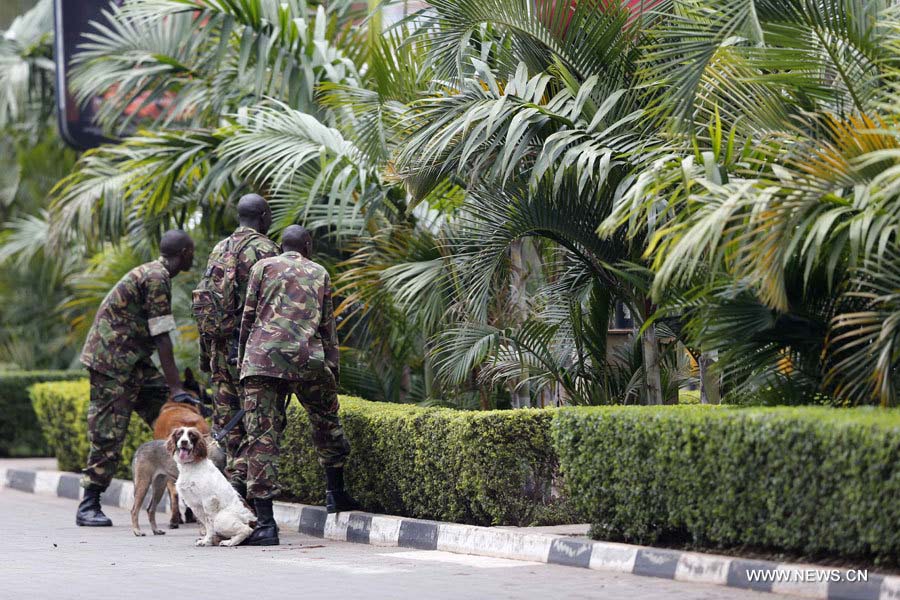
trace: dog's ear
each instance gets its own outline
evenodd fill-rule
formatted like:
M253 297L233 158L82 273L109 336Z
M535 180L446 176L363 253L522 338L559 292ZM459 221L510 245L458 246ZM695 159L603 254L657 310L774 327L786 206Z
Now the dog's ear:
M188 367L184 369L183 378L185 384L192 383L196 383L196 381L192 369Z
M191 435L194 446L193 454L197 460L205 460L208 456L208 446L205 437L197 430L191 433L196 434L196 440L193 439L195 435Z
M165 447L167 451L170 456L174 454L177 448L177 442L178 438L182 435L182 428L177 428L172 431L170 435L167 439Z

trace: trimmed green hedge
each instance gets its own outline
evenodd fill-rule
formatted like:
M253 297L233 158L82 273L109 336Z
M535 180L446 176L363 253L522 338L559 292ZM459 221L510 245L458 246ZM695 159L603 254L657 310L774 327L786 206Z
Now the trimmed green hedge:
M707 547L749 545L813 554L895 560L900 551L900 411L870 409L790 408L743 409L700 407L606 407L559 410L553 425L553 435L567 485L578 508L590 516L593 537L639 543L688 542Z
M797 408L736 408L707 406L609 407L473 412L380 403L342 397L341 418L353 447L347 475L349 489L372 511L458 522L517 525L591 521L595 538L641 543L688 543L704 547L750 546L815 555L873 558L892 562L900 550L900 410ZM32 388L35 409L64 469L81 469L88 453L85 432L89 387L86 381L38 384ZM323 502L324 479L311 444L306 414L296 401L291 403L280 468L285 497L309 503ZM134 449L151 434L137 417L132 421L120 475L126 476ZM565 476L565 497L559 474Z
M48 456L52 455L49 447L43 437L28 394L28 388L38 382L76 379L84 375L76 371L0 371L0 457L9 457Z
M518 525L568 522L574 518L559 494L554 476L558 469L549 434L553 411L530 410L477 413L370 402L342 396L341 417L353 449L347 468L348 487L370 510L410 516L471 523ZM51 440L62 470L81 470L87 457L86 420L90 384L84 380L76 382L38 385L31 389L35 408L47 436ZM284 497L318 505L324 502L325 477L316 460L305 410L295 401L290 404L288 424L284 437L280 470ZM139 417L132 419L118 475L127 478L134 449L152 436Z
M347 469L348 487L368 509L383 513L487 525L522 525L572 522L576 518L559 492L557 459L550 439L550 426L555 410L531 410L474 412L373 402L353 398L341 397L341 416L344 429L353 446ZM322 503L324 499L324 478L310 442L309 426L303 408L296 401L291 405L283 450L292 460L282 460L280 470L285 492L297 500L310 503Z
M48 443L58 460L59 469L69 471L80 471L86 464L89 447L87 436L87 412L90 395L89 382L85 379L74 381L36 384L30 389L34 410ZM123 458L115 475L122 478L131 478L131 464L134 453L139 445L152 439L152 431L136 414L130 421L128 434L123 449Z

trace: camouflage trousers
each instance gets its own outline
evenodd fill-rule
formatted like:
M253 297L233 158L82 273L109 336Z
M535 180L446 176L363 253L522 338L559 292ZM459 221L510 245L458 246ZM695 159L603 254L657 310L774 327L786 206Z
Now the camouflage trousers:
M217 431L222 431L240 409L241 384L237 366L228 364L228 341L212 341L210 352L210 361L211 381L214 387L213 408L213 421ZM231 482L246 482L246 464L239 464L236 460L239 447L246 432L242 422L238 422L226 435L220 443L226 455L226 477Z
M243 380L243 405L247 412L244 418L246 436L241 446L238 461L246 465L248 498L271 499L280 493L277 477L277 463L280 453L280 438L286 424L286 401L291 393L295 394L308 414L312 431L312 441L317 451L319 464L326 467L341 467L350 451L350 444L344 434L338 413L339 406L335 379L329 370L325 375L314 380L298 382L259 376L248 377Z
M105 490L114 476L121 459L121 453L132 412L136 412L151 428L168 396L168 388L160 372L151 363L140 363L128 374L112 376L90 370L90 400L87 417L89 448L87 467L83 470L81 487Z

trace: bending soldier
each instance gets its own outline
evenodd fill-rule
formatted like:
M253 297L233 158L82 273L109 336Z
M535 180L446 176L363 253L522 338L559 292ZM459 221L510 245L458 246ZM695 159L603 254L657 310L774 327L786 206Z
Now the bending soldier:
M112 526L111 520L101 511L100 495L109 485L121 458L121 452L132 411L136 411L151 428L167 398L167 391L175 398L185 393L175 364L169 332L177 328L171 309L171 277L189 269L193 263L194 243L184 231L173 230L165 233L160 240L161 258L130 270L108 293L97 312L82 352L81 361L89 371L91 392L87 418L90 449L86 467L83 471L82 486L85 491L76 516L76 524L80 526ZM150 360L154 347L158 353L163 372L162 376Z
M218 306L204 305L217 314L204 316L202 302L199 315L196 291L194 309L201 335L201 369L210 373L215 392L214 399L214 423L218 431L222 431L240 409L240 368L237 363L238 337L250 270L259 260L275 256L279 253L278 246L266 236L272 222L271 210L265 199L255 193L242 196L238 203L239 227L227 238L217 244L211 253L200 289L206 288L220 296ZM246 470L235 463L236 453L244 433L243 425L239 422L220 440L227 457L225 474L234 488L246 499ZM213 322L211 327L203 328L203 322ZM205 316L213 317L204 321Z
M338 416L337 381L339 374L339 354L333 312L329 275L323 267L309 259L312 249L311 236L304 228L294 225L285 229L282 239L284 254L260 261L251 271L240 334L241 375L246 436L240 450L239 462L246 464L248 496L254 503L258 520L257 527L244 544L251 545L278 545L278 532L272 513L272 500L279 492L276 467L281 433L285 426L286 401L291 393L295 393L309 415L319 462L325 469L327 482L326 503L329 512L358 509L358 505L343 488L343 466L350 449Z

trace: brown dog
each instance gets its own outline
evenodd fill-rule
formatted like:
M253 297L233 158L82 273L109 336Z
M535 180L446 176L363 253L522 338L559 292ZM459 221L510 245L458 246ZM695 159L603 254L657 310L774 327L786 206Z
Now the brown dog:
M210 427L202 414L199 404L169 401L163 405L153 427L155 440L166 440L174 430L184 427L194 427L203 435L209 435ZM174 479L168 479L167 485L170 498L171 512L169 527L174 530L183 522L180 511ZM184 387L188 390L197 391L199 396L202 391L199 384L194 378L192 371L188 368L184 373ZM186 514L186 522L192 522L191 516Z
M199 404L176 402L169 400L163 406L154 424L154 439L167 439L172 430L178 427L195 427L204 435L209 433L210 428L202 414ZM186 390L194 393L198 401L202 395L200 385L196 380L191 369L187 368L184 372L184 386Z

